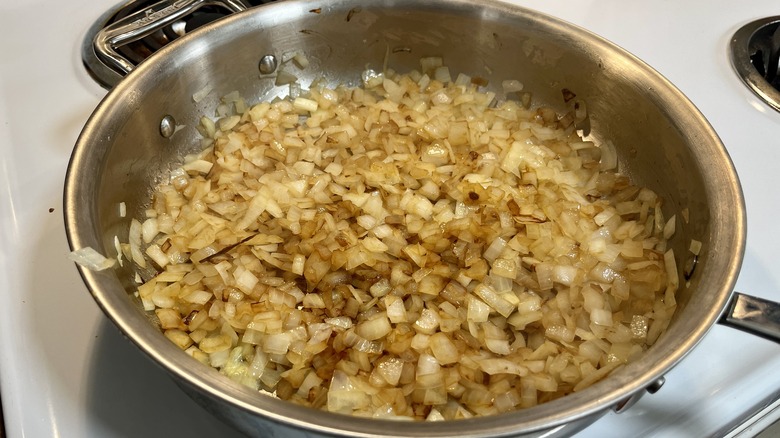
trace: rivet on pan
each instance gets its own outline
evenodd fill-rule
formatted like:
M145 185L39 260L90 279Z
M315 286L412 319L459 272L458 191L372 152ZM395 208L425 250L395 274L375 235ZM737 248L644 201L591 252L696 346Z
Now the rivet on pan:
M259 65L259 69L260 73L265 74L271 74L276 70L277 66L277 58L273 55L266 55L261 58Z
M661 388L665 383L665 377L661 376L663 377L660 377L656 380L646 387L647 392L651 394L654 394L661 389Z
M164 138L168 138L172 136L175 132L176 124L175 119L171 115L167 115L163 117L160 123L160 133Z

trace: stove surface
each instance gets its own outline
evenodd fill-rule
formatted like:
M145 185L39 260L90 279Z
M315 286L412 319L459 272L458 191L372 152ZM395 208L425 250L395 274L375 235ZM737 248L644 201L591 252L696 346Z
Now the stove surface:
M0 298L0 346L0 390L7 437L103 437L240 436L189 399L165 374L122 337L94 303L69 259L62 217L63 180L70 153L82 126L106 92L82 68L80 54L81 40L96 18L114 5L114 0L35 1L7 0L0 2L0 38L17 41L33 29L42 34L5 46L0 68ZM741 178L747 206L749 232L745 259L736 290L780 302L780 272L776 266L780 237L775 228L780 209L776 168L780 151L780 115L758 100L739 80L729 64L727 48L732 34L748 21L777 14L776 2L765 0L737 3L726 0L627 2L619 0L514 0L518 4L556 16L586 28L627 49L662 73L694 102L722 137ZM718 325L678 366L666 375L666 384L656 394L648 395L623 414L609 413L577 437L626 437L754 436L777 415L771 408L780 395L780 345ZM763 419L753 416L767 406Z

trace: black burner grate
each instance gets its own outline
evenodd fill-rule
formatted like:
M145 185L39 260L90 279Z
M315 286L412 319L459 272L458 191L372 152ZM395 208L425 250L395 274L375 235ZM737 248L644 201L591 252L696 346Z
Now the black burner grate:
M730 44L732 64L742 81L762 100L776 110L780 112L780 16L775 16L754 21L745 25L736 32L732 39Z
M207 5L196 10L179 20L145 37L116 48L117 52L136 65L164 46L199 27L226 16L232 12L222 7ZM93 48L93 41L97 33L102 29L136 12L145 10L160 0L130 0L113 8L101 16L92 26L86 36L82 46L82 57L85 67L93 78L104 87L110 88L121 80L121 76L109 68L98 59ZM258 6L276 0L243 0L247 6Z

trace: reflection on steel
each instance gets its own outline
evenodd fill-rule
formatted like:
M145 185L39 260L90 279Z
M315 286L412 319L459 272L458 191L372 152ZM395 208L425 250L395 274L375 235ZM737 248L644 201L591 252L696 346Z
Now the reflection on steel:
M735 292L733 299L726 313L720 322L725 325L733 327L774 341L780 343L780 304L773 302Z
M160 133L164 138L168 138L172 136L175 132L176 124L175 120L172 115L167 115L162 118L160 125Z

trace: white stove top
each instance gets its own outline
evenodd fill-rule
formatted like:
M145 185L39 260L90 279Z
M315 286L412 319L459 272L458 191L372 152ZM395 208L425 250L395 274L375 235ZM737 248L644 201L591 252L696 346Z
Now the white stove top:
M72 263L66 257L68 251L62 217L62 185L70 152L85 121L105 93L81 68L80 43L91 22L114 4L115 0L30 1L4 0L0 3L0 37L4 48L0 65L0 330L0 391L8 437L231 437L239 434L209 415L179 390L165 374L119 334L88 294ZM779 14L776 2L767 0L735 3L729 0L650 1L598 0L514 0L520 4L576 23L626 48L665 75L697 105L719 133L735 162L746 196L749 233L743 271L737 284L737 290L780 302L780 270L776 268L780 234L775 229L780 213L780 201L777 165L780 154L780 115L758 101L740 82L729 65L727 50L729 38L740 26L754 19ZM624 414L609 414L578 435L584 437L660 436L665 437L722 436L780 395L780 345L717 325L685 360L666 376L666 385L655 395L648 395ZM745 426L741 436L752 436L761 428Z

